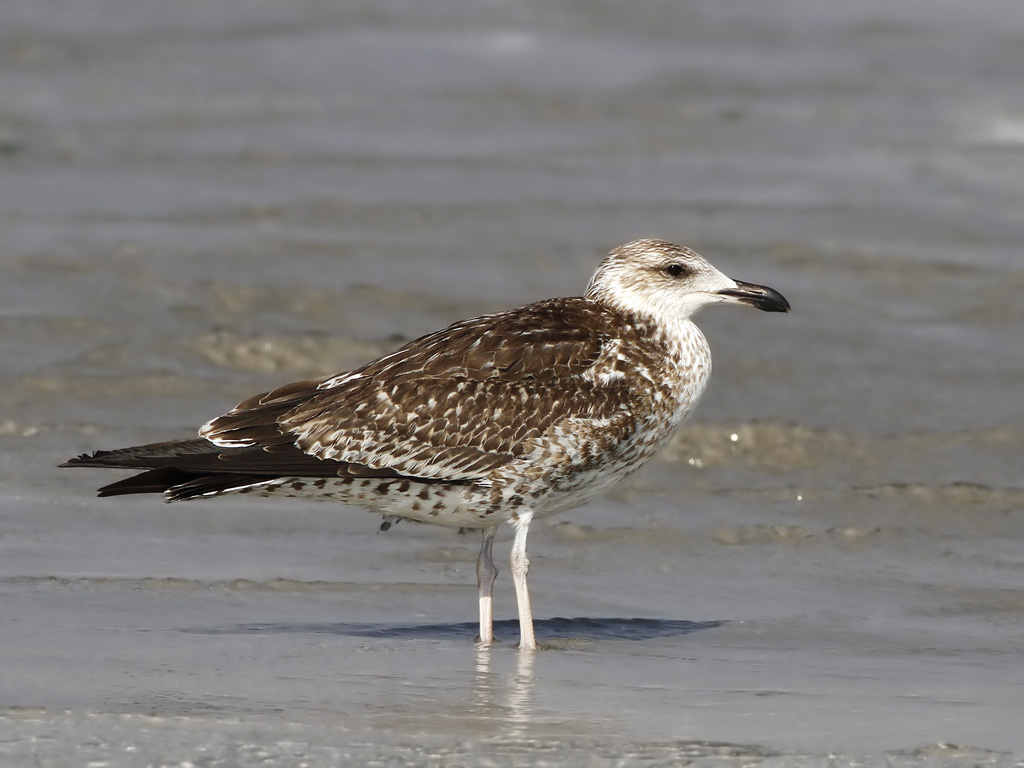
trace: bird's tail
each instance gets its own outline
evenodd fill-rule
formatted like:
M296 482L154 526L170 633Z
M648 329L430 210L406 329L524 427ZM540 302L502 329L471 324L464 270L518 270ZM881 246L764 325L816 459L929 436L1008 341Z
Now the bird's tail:
M267 480L266 476L229 472L210 472L211 465L224 450L204 438L182 441L172 441L79 455L58 466L63 467L82 467L147 470L141 473L102 487L98 491L98 496L103 497L132 494L161 493L170 501L215 495L253 485Z

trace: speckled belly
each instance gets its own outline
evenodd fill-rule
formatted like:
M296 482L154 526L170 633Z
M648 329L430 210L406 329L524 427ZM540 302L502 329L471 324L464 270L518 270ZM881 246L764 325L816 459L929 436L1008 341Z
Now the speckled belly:
M280 479L236 491L266 497L296 497L321 499L361 506L371 511L418 521L464 528L481 528L499 524L511 518L515 508L506 502L505 495L496 489L481 485L438 483L420 483L407 479L362 479L340 478L334 479L293 477Z

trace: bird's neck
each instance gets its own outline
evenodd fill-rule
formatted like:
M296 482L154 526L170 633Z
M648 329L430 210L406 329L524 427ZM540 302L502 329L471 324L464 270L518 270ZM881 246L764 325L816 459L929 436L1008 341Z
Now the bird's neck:
M647 313L620 313L623 319L644 341L646 346L657 348L656 356L660 360L661 374L656 386L661 389L667 401L675 403L666 425L670 430L681 425L704 391L711 372L711 354L709 345L702 332L690 318L673 315L654 317Z
M605 307L621 317L624 323L635 330L640 336L662 347L667 360L684 362L688 358L697 358L710 357L710 350L703 334L689 316L676 312L655 313L647 310L604 303Z

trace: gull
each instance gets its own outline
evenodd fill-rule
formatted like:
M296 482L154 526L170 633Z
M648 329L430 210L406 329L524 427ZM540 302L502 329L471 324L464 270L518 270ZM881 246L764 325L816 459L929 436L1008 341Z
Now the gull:
M556 298L455 323L354 370L315 380L292 383L252 397L201 427L198 437L80 455L60 466L145 470L99 489L99 497L158 492L169 502L233 494L273 497L317 497L360 506L385 515L384 530L392 520L405 519L483 532L477 567L480 644L493 643L492 587L498 572L491 556L495 533L504 522L515 529L509 564L517 598L521 650L537 649L527 582L527 534L532 519L577 508L622 481L663 448L689 416L706 386L711 369L710 348L692 316L707 304L742 303L767 312L789 312L789 302L775 289L730 279L693 250L661 240L643 238L612 250L598 267L583 296Z

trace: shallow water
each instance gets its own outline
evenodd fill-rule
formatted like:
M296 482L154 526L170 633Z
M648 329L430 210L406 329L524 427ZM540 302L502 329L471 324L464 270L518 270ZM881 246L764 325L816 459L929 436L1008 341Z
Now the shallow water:
M0 633L0 754L7 764L301 764L659 764L1018 765L1023 761L1024 483L1021 168L1024 145L1024 26L1015 2L867 2L848 7L792 0L756 8L649 0L626 4L323 2L199 4L84 0L60 7L13 0L0 4ZM795 307L787 317L719 307L699 317L715 353L715 375L696 417L660 457L609 497L531 528L531 586L542 652L520 655L507 567L497 581L498 647L474 649L476 537L404 523L378 536L379 517L329 504L234 500L165 506L152 499L93 499L107 475L52 468L80 451L183 436L251 393L294 379L344 370L458 318L581 291L603 251L641 235L691 244L731 276L779 288Z

